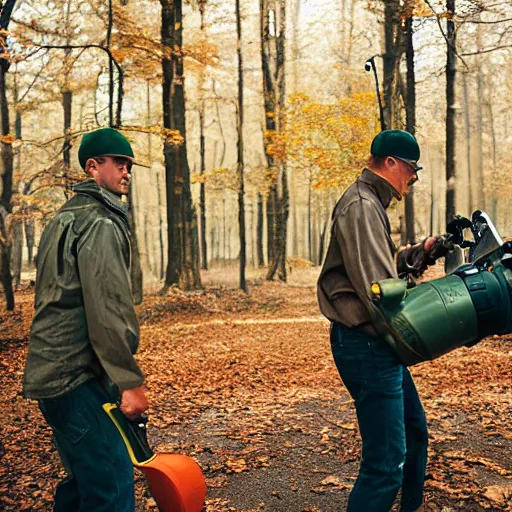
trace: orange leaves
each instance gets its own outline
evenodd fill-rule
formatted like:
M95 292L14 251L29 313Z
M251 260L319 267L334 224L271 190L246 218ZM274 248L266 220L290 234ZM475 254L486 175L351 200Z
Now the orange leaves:
M10 134L6 135L0 135L0 142L2 143L9 144L13 144L14 140L15 142L15 137L13 134Z

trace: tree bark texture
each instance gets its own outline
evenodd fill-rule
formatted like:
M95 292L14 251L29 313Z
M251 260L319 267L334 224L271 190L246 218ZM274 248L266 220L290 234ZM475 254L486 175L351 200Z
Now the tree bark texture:
M243 69L242 38L240 0L235 0L235 6L237 38L238 87L237 120L237 130L238 134L237 141L237 163L238 185L238 216L239 226L240 248L239 266L240 281L239 285L242 290L247 291L247 286L245 274L246 268L246 242L244 192L244 161L243 157L244 151L244 141L243 137L244 115L243 86L244 82Z
M406 104L406 130L415 137L416 115L416 100L415 79L414 56L413 33L413 20L412 11L407 13L407 17L405 22L407 78L406 97L405 106ZM405 205L406 243L414 244L416 236L415 231L414 191L412 188L410 193L405 196Z
M284 0L260 0L261 59L262 63L264 100L266 117L266 130L277 135L284 129L285 88L285 52L286 4ZM271 209L268 224L269 268L265 279L273 280L277 272L281 280L286 281L287 277L286 260L287 224L289 213L289 194L287 170L285 162L276 162L274 158L266 152L268 168L275 172L275 180L272 185L269 196L269 202ZM274 25L275 33L271 33L270 18L272 14L276 21Z
M263 246L263 197L259 192L257 195L257 261L258 267L263 267L265 264Z
M471 153L471 134L470 111L470 107L468 87L467 81L468 81L467 71L463 75L464 106L465 131L466 139L466 154L468 178L468 204L469 214L473 211L473 183L472 177L473 171Z
M136 234L136 224L134 212L133 198L134 192L132 185L129 197L129 201L128 218L131 235L131 260L130 273L132 289L132 297L135 304L141 304L143 297L143 274L141 265L139 247L138 242L138 238Z
M453 18L455 11L455 0L447 0L446 4L448 17L447 20L447 52L446 75L446 180L447 184L446 193L446 214L445 218L446 224L450 222L456 214L456 180L455 157L455 138L456 134L455 127L456 116L455 109L456 58L456 39L455 24Z
M2 141L0 145L1 161L0 204L0 281L3 288L6 301L6 309L10 311L14 310L15 302L11 272L11 234L9 228L9 224L12 211L13 162L13 153L12 144ZM8 136L10 131L9 116L9 108L7 100L6 81L6 74L9 68L9 62L0 55L0 108L1 136ZM0 18L0 29L7 31L15 0L9 0L1 7ZM6 48L3 43L2 48Z
M168 260L165 281L165 288L177 283L184 290L201 288L201 283L196 249L197 243L192 239L197 233L192 212L192 206L189 164L188 166L185 121L185 106L182 43L182 0L161 0L162 12L161 39L165 51L162 59L163 81L163 113L164 127L179 131L184 140L180 145L164 142L164 153L166 173L166 187L168 234Z
M201 236L200 235L201 243L201 255L202 259L201 264L201 269L208 270L207 242L206 234L207 232L206 217L206 196L205 183L201 180L200 187L200 214ZM200 173L202 177L205 173L206 167L205 142L204 129L204 102L199 111L200 125Z
M67 200L71 197L72 189L69 179L69 172L71 164L70 152L71 146L71 139L69 135L71 129L72 113L72 90L66 90L62 92L62 101L64 121L64 127L63 162L63 170L64 192Z
M403 47L401 43L400 16L401 9L399 0L384 0L384 21L385 53L383 59L384 63L383 84L383 116L386 129L391 129L393 126L393 122L396 117L395 112L397 108L395 104L396 90L398 84L397 75L398 65Z

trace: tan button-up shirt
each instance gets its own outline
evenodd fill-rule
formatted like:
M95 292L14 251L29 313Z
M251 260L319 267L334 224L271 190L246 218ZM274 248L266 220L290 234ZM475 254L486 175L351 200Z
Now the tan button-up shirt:
M320 310L328 319L352 327L371 323L370 311L373 306L370 299L371 282L389 278L397 278L399 273L395 256L397 250L391 238L389 221L386 211L393 197L400 199L398 192L385 180L366 168L360 177L344 193L334 209L332 219L331 238L319 280L317 290ZM399 261L399 268L404 263Z

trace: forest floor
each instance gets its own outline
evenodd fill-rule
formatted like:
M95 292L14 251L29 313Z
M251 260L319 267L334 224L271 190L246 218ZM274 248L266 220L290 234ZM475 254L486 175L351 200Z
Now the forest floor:
M206 511L332 512L343 510L358 469L360 442L353 405L338 376L331 357L328 339L328 323L318 313L314 283L318 269L294 268L288 285L264 282L257 274L251 275L249 295L235 289L235 280L224 269L204 274L205 290L187 294L171 289L166 296L148 295L138 310L141 323L140 365L146 373L150 407L149 437L153 448L162 452L178 452L192 456L202 466L208 485ZM512 511L512 338L491 338L470 349L460 349L436 361L411 368L427 414L430 436L428 472L426 484L426 510L443 512ZM33 307L33 291L27 285L17 296L16 312L0 314L0 511L51 510L52 495L57 481L64 476L49 431L35 403L21 398L21 380ZM138 511L157 510L140 475L136 487Z

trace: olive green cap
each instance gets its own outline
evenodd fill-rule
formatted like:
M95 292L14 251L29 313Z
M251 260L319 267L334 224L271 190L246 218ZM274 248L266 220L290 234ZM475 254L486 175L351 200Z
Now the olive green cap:
M379 133L373 140L371 147L371 154L375 156L391 156L410 161L418 162L420 155L420 151L418 143L414 136L408 132L401 130L386 130Z
M133 162L134 155L129 141L119 132L112 128L102 128L89 133L84 134L78 152L78 158L81 166L84 170L87 159L102 156L120 156L130 158Z

